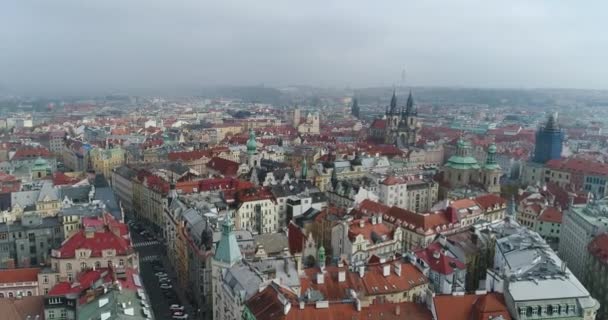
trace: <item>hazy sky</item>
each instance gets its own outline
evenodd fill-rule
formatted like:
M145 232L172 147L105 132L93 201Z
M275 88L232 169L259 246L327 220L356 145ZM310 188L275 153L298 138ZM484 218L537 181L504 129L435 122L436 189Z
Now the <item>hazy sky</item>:
M0 2L0 87L21 90L50 92L57 90L64 92L121 90L131 88L159 88L189 85L283 85L296 84L343 87L355 87L400 84L401 70L406 69L406 83L410 85L485 87L559 87L608 89L608 1L513 0L509 1L470 0L366 1L309 0L305 1L273 0L246 1L216 0L4 0Z

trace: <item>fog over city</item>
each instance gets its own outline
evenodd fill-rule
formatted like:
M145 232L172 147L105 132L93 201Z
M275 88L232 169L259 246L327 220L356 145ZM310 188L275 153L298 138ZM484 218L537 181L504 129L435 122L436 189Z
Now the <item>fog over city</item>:
M604 18L608 8L607 1L489 1L475 0L453 1L216 1L118 0L90 1L75 0L43 1L7 0L0 3L0 90L30 93L57 93L101 92L136 88L165 89L169 88L223 85L303 85L345 87L388 86L396 84L435 86L534 88L538 87L608 89L608 66L605 62L608 52L608 21Z

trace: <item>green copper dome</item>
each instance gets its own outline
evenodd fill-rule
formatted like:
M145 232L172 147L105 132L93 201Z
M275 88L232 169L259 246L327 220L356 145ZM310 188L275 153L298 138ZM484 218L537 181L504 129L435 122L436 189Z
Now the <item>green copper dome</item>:
M487 170L499 170L501 169L496 160L496 156L497 148L495 144L491 144L488 148L487 153L487 158L484 167Z
M255 153L257 150L257 146L255 133L252 128L249 131L249 139L247 142L247 149L248 153Z
M479 169L480 167L475 158L470 155L470 144L463 139L461 137L457 142L457 150L455 155L451 156L445 166L455 169L467 170L470 169Z
M217 245L214 257L215 260L231 265L242 259L242 257L238 243L235 235L233 231L233 224L230 216L227 216L222 225L222 235L220 240Z
M39 157L35 160L34 165L35 166L45 166L49 163L44 159L43 159L40 157Z
M495 144L491 144L488 149L488 152L491 153L495 153L497 152L497 148Z

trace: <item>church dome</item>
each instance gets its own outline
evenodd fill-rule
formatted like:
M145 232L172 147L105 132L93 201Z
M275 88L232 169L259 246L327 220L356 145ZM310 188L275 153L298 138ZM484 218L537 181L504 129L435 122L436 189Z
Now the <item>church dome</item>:
M48 162L44 159L39 157L39 158L36 159L34 163L34 166L40 167L47 166L48 164Z
M491 144L488 149L488 152L491 153L495 153L497 152L497 148L495 144Z

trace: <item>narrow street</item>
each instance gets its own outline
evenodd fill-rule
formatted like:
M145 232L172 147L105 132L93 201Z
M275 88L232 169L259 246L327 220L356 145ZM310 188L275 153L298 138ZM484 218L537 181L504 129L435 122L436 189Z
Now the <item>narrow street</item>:
M189 319L195 319L196 310L189 304L181 291L177 286L177 280L175 272L169 263L164 247L159 241L152 239L152 240L140 235L140 231L131 230L131 235L134 249L139 253L140 267L140 275L149 298L156 320L172 319L172 312L169 308L171 305L176 304L184 306L185 312L189 315ZM158 278L155 274L162 268L162 272L167 274L173 288L171 289L161 289ZM142 227L144 223L139 223Z

